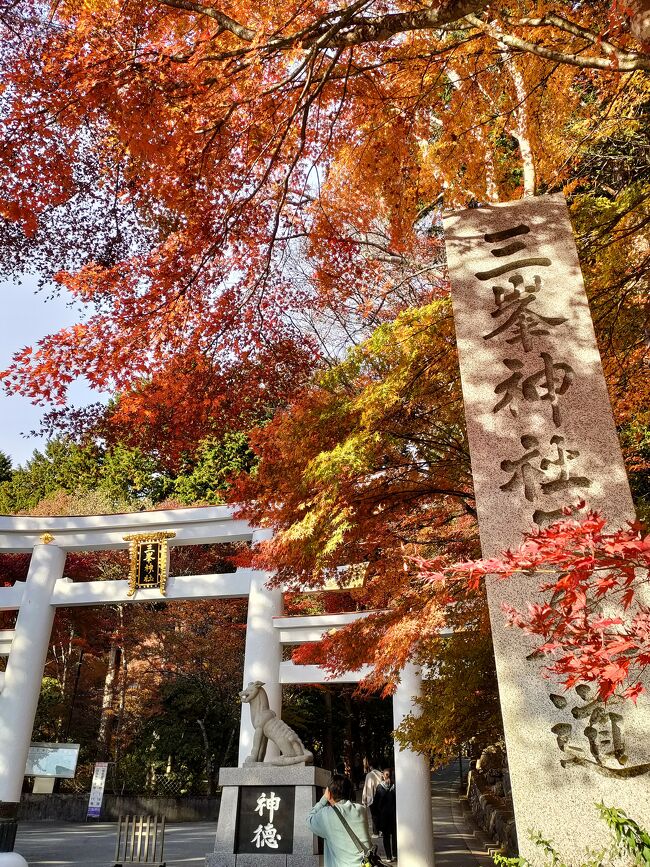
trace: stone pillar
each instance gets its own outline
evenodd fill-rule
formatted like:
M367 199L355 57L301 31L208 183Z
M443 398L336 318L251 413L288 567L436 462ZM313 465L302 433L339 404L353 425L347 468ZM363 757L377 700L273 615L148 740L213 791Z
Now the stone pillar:
M613 419L568 212L562 195L552 195L461 211L445 218L445 231L460 368L482 551L485 558L520 544L524 532L533 531L562 516L563 507L585 500L589 508L601 510L612 526L624 526L635 515ZM609 835L595 808L597 801L623 809L644 827L650 823L650 700L646 693L635 705L612 698L605 707L592 686L580 683L570 690L544 677L545 659L531 653L536 643L519 629L507 628L503 604L526 611L528 604L550 600L538 592L539 584L551 577L520 574L506 581L488 579L486 583L520 855L537 865L542 855L528 835L535 832L552 841L567 861L581 861L585 849L606 847ZM617 751L610 748L614 737L623 745Z
M282 692L279 680L280 675L281 647L278 634L273 625L273 617L282 615L282 592L278 590L270 590L264 586L269 577L261 574L251 580L248 607L243 683L244 687L250 682L259 680L264 682L271 709L281 717ZM239 753L239 766L250 753L253 737L249 708L243 705L241 719ZM272 530L256 530L253 535L253 545L271 537ZM280 753L274 744L269 742L267 752L267 758L275 757Z
M407 749L402 749L395 743L395 780L396 792L398 861L410 867L431 867L435 866L431 801L430 767L426 757ZM421 680L420 670L410 663L401 671L401 678L393 698L393 726L397 729L407 715L418 710L414 705L414 699L420 694Z
M15 632L7 664L3 686L0 692L0 805L3 815L9 815L13 807L13 816L20 799L27 758L55 611L50 603L54 584L62 576L65 562L65 551L52 544L37 544L33 551L23 597L16 623ZM0 854L0 867L27 864L18 853Z

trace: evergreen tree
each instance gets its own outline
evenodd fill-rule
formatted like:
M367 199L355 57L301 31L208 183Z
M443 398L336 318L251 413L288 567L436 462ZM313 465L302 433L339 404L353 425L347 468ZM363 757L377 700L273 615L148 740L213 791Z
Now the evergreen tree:
M11 458L4 452L0 451L0 483L2 483L10 480L12 476L12 465Z

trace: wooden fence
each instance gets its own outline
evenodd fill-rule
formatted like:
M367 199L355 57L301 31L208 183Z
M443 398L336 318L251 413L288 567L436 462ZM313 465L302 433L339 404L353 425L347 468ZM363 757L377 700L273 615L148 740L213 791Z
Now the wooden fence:
M119 817L118 823L114 867L124 867L124 865L137 864L155 865L155 867L165 867L164 852L165 817L125 815Z

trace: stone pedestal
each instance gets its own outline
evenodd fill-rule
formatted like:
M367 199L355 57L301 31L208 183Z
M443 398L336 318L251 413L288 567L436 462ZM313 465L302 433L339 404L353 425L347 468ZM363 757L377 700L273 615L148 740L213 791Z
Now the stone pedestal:
M330 778L330 773L324 769L300 765L282 767L261 764L238 768L221 768L218 781L223 788L214 853L206 855L206 867L318 867L320 859L317 839L306 826L306 817L320 797Z

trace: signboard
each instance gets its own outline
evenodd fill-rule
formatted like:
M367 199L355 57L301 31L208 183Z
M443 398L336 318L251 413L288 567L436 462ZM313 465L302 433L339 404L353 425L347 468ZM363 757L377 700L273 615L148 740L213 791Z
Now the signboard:
M87 818L99 818L100 816L106 778L108 767L108 762L96 762L92 782L87 811Z
M133 596L138 589L151 589L158 588L163 596L165 595L168 575L169 561L168 540L174 538L176 534L173 530L153 533L131 534L123 537L125 541L130 541L130 574L128 595Z
M295 788L291 786L258 787L242 786L239 791L239 796L235 850L235 854L291 854L293 850L293 835L295 800Z
M25 772L25 776L48 777L70 779L74 778L76 769L80 745L68 743L32 743L29 749Z

